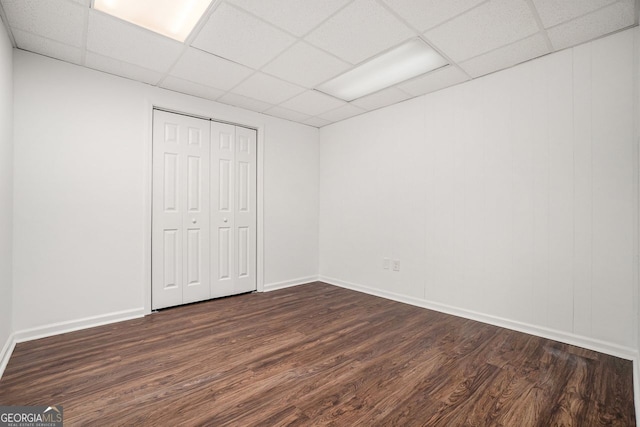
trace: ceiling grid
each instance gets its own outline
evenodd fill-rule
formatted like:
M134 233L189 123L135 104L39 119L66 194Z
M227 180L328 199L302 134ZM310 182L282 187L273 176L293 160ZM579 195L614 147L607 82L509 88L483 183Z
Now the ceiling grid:
M0 15L5 23L15 47L141 82L317 127L323 126L475 78L636 25L638 21L638 0L244 0L214 0L186 40L182 43L92 9L90 0L0 0ZM349 102L326 95L317 89L324 83L416 37L422 40L450 62L447 66Z

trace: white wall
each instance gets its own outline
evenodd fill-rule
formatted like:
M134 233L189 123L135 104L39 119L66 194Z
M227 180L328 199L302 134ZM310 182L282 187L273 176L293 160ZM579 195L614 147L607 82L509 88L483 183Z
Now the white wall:
M637 348L637 158L634 130L634 29L570 49L458 86L320 129L320 275L327 281L435 308L629 355ZM401 272L383 270L383 256L401 260Z
M319 133L316 128L302 127L290 122L283 122L279 132L269 127L265 133L268 140L264 157L267 164L265 168L265 223L265 240L267 244L265 248L265 287L270 289L317 280L318 267L319 187ZM278 132L282 135L286 128L286 137L277 137Z
M233 122L264 127L264 246L265 256L264 277L266 285L317 276L318 243L316 230L318 226L318 133L317 129L153 87L29 53L15 51L15 163L14 330L41 329L24 335L32 337L48 325L95 317L108 318L140 313L147 297L149 232L150 140L151 106L155 105Z
M12 200L13 170L13 116L12 112L13 100L13 75L12 46L3 23L0 20L0 95L0 145L0 207L0 267L0 367L2 363L3 350L12 332L12 241L13 204Z

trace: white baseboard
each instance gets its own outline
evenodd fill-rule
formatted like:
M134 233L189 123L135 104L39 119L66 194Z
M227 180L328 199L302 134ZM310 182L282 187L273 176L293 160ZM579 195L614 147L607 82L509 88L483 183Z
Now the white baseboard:
M318 280L318 276L309 276L285 281L267 284L264 285L263 292L268 292L280 289L296 286L309 283L314 282Z
M376 296L428 309L501 327L573 345L630 360L636 360L637 350L616 344L552 329L467 310L421 299L398 294L348 282L329 277L321 276L317 280L330 284Z
M144 316L144 308L136 308L138 309L127 310L74 320L56 323L44 326L17 331L14 334L16 343L34 340L51 336L75 331L117 322L139 318Z
M7 339L0 353L0 379L2 376L11 356L16 344L15 338L15 334L11 333Z

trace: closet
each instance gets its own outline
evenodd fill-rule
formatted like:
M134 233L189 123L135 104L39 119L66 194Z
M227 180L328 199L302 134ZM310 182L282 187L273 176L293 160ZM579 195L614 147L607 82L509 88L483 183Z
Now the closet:
M252 291L256 288L256 130L240 126L158 110L153 111L152 256L152 309L156 309Z

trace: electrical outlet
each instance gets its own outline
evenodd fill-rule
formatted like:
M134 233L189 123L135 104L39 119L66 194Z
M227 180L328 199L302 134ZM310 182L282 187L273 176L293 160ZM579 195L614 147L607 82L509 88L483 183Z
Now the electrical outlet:
M400 271L400 260L393 260L393 271L398 272Z
M390 269L390 259L388 258L383 258L383 269L387 269L386 270Z

